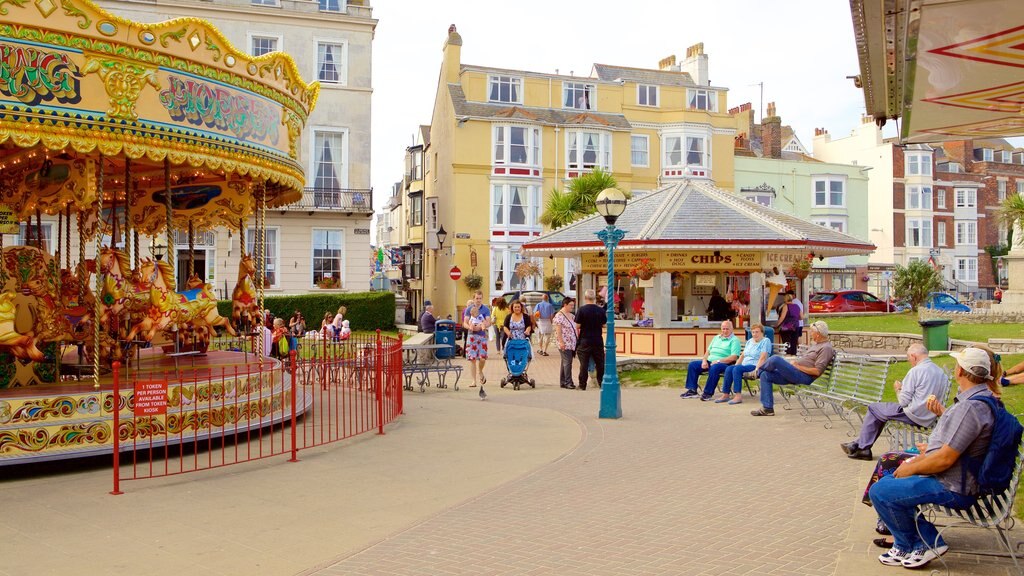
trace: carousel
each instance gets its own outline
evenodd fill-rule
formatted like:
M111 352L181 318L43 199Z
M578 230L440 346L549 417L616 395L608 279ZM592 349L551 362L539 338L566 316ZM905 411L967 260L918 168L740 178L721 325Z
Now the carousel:
M772 309L783 290L791 289L807 301L808 287L804 281L814 264L828 258L871 253L875 247L868 242L749 201L714 186L710 181L693 179L671 183L629 202L615 225L626 232L614 255L615 286L607 287L608 257L596 234L607 226L602 217L596 214L550 232L524 245L525 255L579 258L579 290L593 289L616 306L615 334L618 354L642 357L694 357L703 354L712 338L719 333L722 317L714 315L716 298L736 311L738 321L770 322Z
M255 330L263 304L265 210L300 200L305 177L298 161L299 137L317 97L319 84L306 85L289 56L277 52L254 58L236 49L209 23L192 17L151 24L131 22L106 12L88 0L55 1L0 3L0 231L20 241L0 248L0 464L110 452L113 411L128 415L119 432L123 442L158 431L190 439L237 423L244 413L255 426L283 417L285 401L265 402L283 383L280 362L262 355L263 329ZM213 288L197 273L191 256L184 271L175 269L175 234L187 234L191 248L196 235L214 228L237 234L241 245L240 275L232 295L231 313L220 314ZM254 341L233 351L207 351L218 332ZM145 387L147 407L158 406L145 426L137 425L139 383ZM198 398L218 399L205 414L181 411ZM58 218L55 233L46 235L40 221L43 213ZM246 229L255 220L255 246L245 247ZM113 393L115 373L120 375L119 393Z

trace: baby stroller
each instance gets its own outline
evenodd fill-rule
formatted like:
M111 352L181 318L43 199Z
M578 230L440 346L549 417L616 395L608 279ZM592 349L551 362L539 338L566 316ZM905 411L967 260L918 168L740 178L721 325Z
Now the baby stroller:
M518 390L521 384L529 384L531 388L536 388L535 381L529 377L526 371L529 365L531 357L531 346L529 340L521 339L513 339L506 342L505 355L506 365L509 373L507 377L503 378L500 382L502 388L511 383L514 390Z

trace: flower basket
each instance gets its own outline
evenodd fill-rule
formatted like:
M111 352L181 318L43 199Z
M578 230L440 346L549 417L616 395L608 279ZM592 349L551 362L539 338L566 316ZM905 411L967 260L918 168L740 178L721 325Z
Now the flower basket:
M810 274L812 267L810 260L803 259L793 262L789 270L789 273L801 280L805 279Z
M628 273L630 277L637 277L641 280L651 280L658 271L649 258L642 258L637 266L630 269Z
M523 280L540 274L540 269L537 264L529 260L523 260L516 266L515 271L516 275Z
M477 290L481 288L483 284L483 277L475 273L471 273L466 275L463 279L464 284L471 290Z
M545 288L549 291L560 291L562 288L564 283L563 278L559 275L553 275L545 278L544 281Z

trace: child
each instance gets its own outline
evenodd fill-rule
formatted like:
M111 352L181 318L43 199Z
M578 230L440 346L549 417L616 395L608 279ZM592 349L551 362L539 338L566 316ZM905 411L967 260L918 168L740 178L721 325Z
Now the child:
M281 318L275 318L273 324L274 328L272 332L272 355L280 359L287 358L290 350L288 337L289 333L284 320Z
M468 315L470 324L473 329L482 329L484 325L485 319L481 313L480 315L480 308L475 305L475 301L469 301L471 302L466 304L469 311Z
M329 338L333 339L334 335L333 322L333 314L330 312L326 312L322 321L321 329L322 337L326 339Z
M342 326L338 338L341 340L347 340L351 336L351 332L349 320L342 320Z

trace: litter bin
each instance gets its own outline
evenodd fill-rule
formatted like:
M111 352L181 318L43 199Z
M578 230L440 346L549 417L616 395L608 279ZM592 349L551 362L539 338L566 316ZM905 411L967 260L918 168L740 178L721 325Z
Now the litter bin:
M450 345L450 348L438 349L435 356L439 359L450 359L454 357L455 353L456 336L455 331L455 321L446 320L438 320L435 325L434 340L435 344L445 344Z
M948 326L951 320L947 319L931 319L929 320L922 320L918 322L922 328L924 345L930 351L946 351L949 349Z

